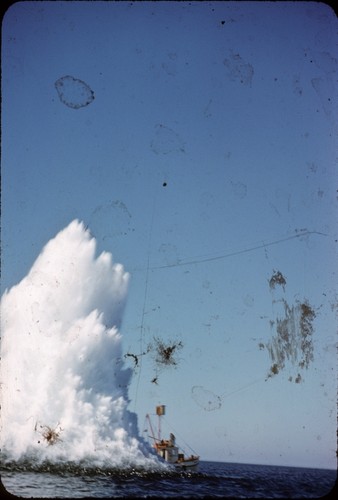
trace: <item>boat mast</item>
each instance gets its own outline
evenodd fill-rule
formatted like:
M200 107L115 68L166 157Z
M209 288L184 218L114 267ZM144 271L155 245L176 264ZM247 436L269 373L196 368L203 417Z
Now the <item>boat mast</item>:
M154 447L156 444L156 439L153 429L149 414L148 415L147 413L146 418L149 424L151 433L151 437L154 441Z
M161 416L165 414L165 405L160 405L156 407L156 413L158 416L158 440L161 441Z

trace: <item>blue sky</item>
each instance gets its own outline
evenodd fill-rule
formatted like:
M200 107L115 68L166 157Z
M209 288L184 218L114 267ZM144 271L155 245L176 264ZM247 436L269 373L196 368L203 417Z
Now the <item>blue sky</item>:
M181 436L206 460L325 467L335 467L336 389L335 335L336 281L335 269L337 181L336 166L337 104L335 91L337 65L335 13L325 4L312 2L19 2L11 6L3 19L2 50L2 291L21 281L47 241L76 218L85 222L97 240L99 252L106 250L131 273L128 301L121 330L125 352L140 355L129 393L130 407L138 416L141 433L144 416L160 403L167 404L167 418ZM285 311L298 311L301 304L308 304L317 316L312 322L313 359L303 370L289 359L274 376L267 377L274 362L269 349L278 335L277 324L291 325ZM176 345L174 364L160 364L156 358L156 338L166 347ZM268 284L278 270L286 280L285 286ZM55 83L62 78L66 95L60 96ZM133 357L126 357L126 363L133 367Z

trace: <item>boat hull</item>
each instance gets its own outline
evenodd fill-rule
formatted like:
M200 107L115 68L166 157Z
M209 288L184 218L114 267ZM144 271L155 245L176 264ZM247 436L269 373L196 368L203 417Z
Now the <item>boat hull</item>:
M186 459L183 461L175 463L174 465L176 469L194 471L192 470L197 470L199 463L199 459L197 458L195 459Z

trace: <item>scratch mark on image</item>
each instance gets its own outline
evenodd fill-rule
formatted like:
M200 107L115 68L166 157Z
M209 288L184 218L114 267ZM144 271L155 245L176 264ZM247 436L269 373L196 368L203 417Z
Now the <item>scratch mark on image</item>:
M326 234L316 231L298 230L302 232L295 230L296 234L276 240L268 242L264 242L258 245L235 251L227 253L223 253L220 255L213 255L197 257L187 260L181 259L181 261L176 263L150 267L151 270L161 269L202 263L220 260L243 254L251 252L260 249L265 249L270 246L276 245L293 239L305 237L315 234L323 236L327 236Z
M314 360L313 335L313 321L316 316L314 310L306 299L302 302L296 301L295 305L290 306L284 298L281 301L284 309L284 318L277 317L275 322L271 322L271 326L275 328L275 333L269 342L265 344L261 343L259 345L260 350L266 348L272 363L267 376L269 378L279 373L285 368L288 363L297 369L297 375L295 379L295 383L299 383L302 379L299 370L308 369L310 363ZM289 377L289 381L292 381L292 377Z

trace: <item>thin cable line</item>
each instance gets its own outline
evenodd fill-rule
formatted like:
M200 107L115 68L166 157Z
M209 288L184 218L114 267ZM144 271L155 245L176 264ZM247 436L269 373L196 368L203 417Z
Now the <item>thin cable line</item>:
M168 427L170 427L175 433L178 437L181 443L182 441L188 449L189 448L196 456L197 454L197 453L183 438L174 428L168 421L166 418L163 417ZM183 451L185 451L184 449Z
M151 267L150 269L153 270L182 266L214 261L228 258L234 256L254 251L260 249L264 248L284 242L297 238L310 235L315 234L326 236L326 234L320 232L314 231L307 231L298 234L276 240L271 242L265 243L244 249L217 256L201 258L196 258L196 259L184 262L180 262L158 266Z
M259 378L247 384L246 385L227 393L226 392L221 395L220 398L223 399L227 398L228 397L241 391L245 390L251 386L259 382L266 380L265 378Z
M156 194L154 197L152 215L148 242L147 261L145 287L143 304L140 330L140 352L141 354L139 364L139 368L136 386L136 391L134 403L134 412L136 409L136 405L141 374L142 369L143 349L144 327L144 320L147 298L149 277L150 263L150 256L152 236L154 219L155 208L155 204Z

